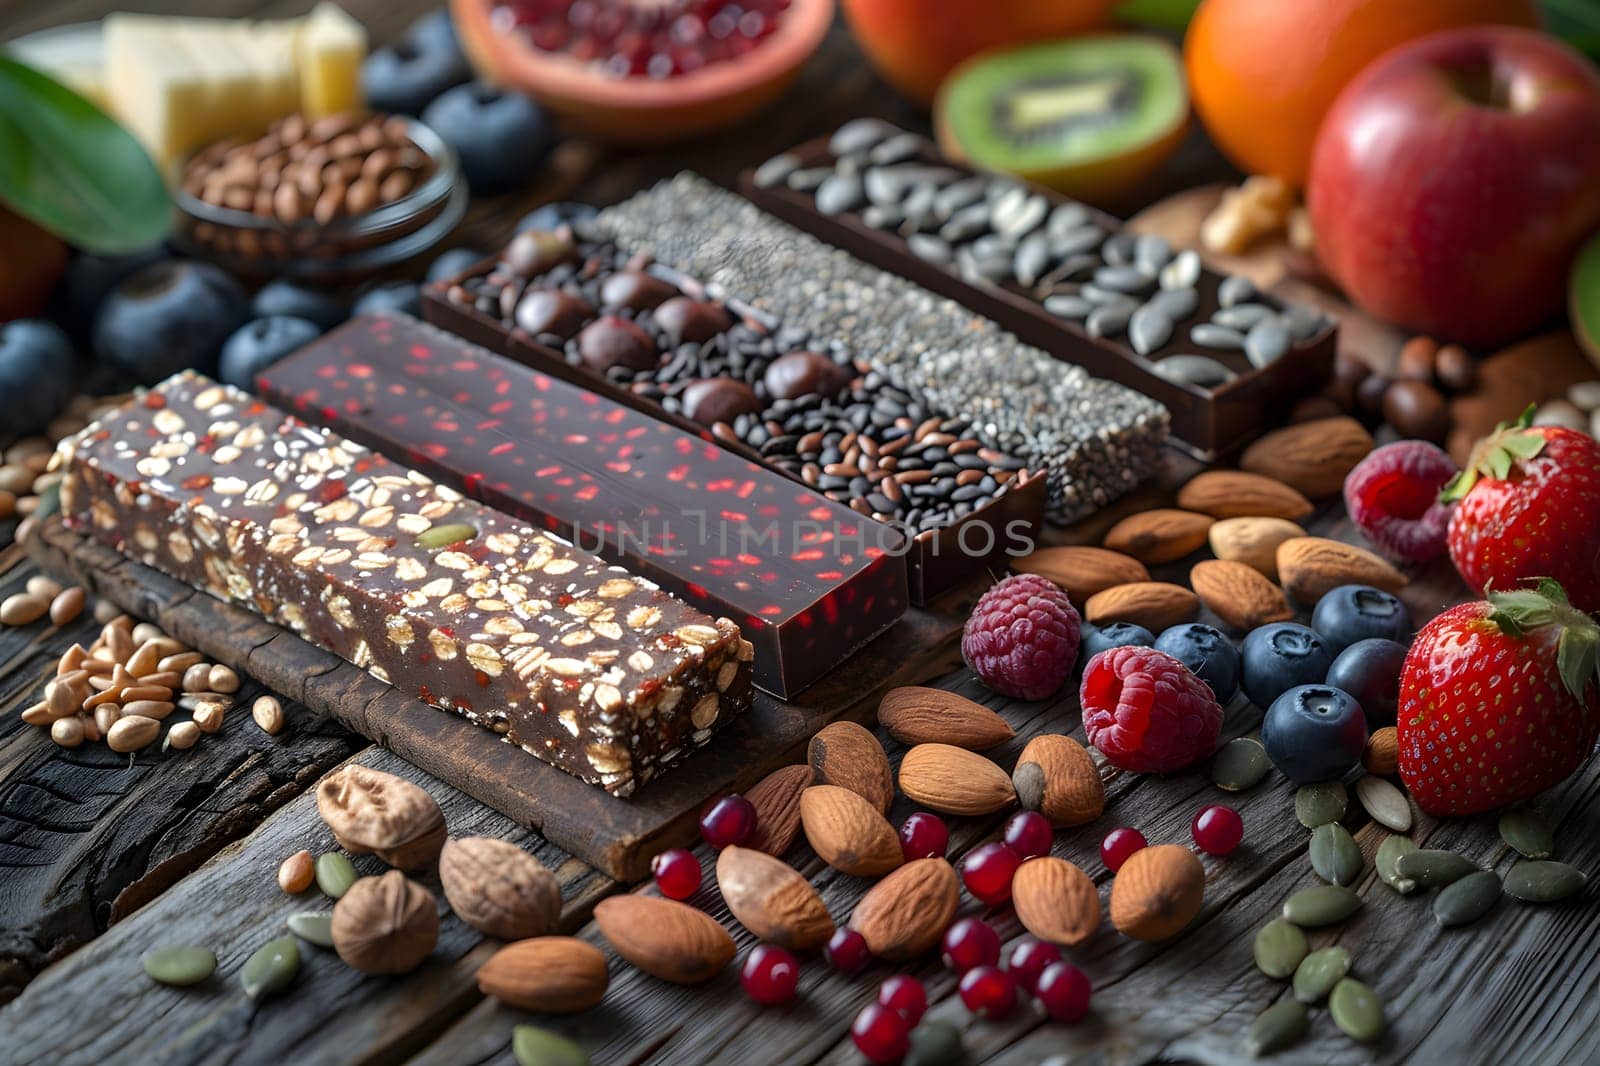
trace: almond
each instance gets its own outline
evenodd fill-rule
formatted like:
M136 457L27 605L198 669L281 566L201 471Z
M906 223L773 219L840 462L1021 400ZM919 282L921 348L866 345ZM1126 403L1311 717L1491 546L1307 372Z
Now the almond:
M725 928L702 911L682 903L658 897L629 893L606 898L595 906L594 919L601 933L621 957L645 973L674 983L697 984L710 980L723 970L735 953L735 944Z
M1019 801L1025 809L1039 811L1056 827L1072 827L1093 821L1103 812L1105 801L1104 787L1093 759L1082 745L1072 738L1058 734L1044 734L1029 740L1019 757L1011 778Z
M760 939L798 952L822 946L833 933L835 926L822 900L806 878L781 860L760 851L730 845L719 853L716 869L719 889L732 915Z
M1110 916L1116 928L1130 938L1149 941L1165 939L1182 931L1198 913L1203 903L1205 871L1197 857L1186 847L1169 844L1147 847L1133 853L1115 875L1110 896Z
M1294 614L1282 590L1251 567L1241 562L1212 559L1196 563L1190 571L1190 583L1202 602L1230 626L1243 631L1248 631L1266 623L1290 620Z
M588 1010L601 1001L608 986L607 962L603 952L588 942L572 937L549 936L522 940L506 945L489 958L477 972L477 983L483 993L515 1008L539 1013L568 1014Z
M1368 773L1380 776L1392 776L1397 772L1398 758L1397 727L1387 726L1376 730L1369 736L1363 758L1363 765Z
M1177 500L1180 507L1206 514L1218 519L1249 516L1274 517L1298 522L1310 516L1314 509L1313 504L1296 489L1272 478L1244 471L1228 470L1211 470L1197 475L1180 489Z
M1339 494L1347 473L1375 446L1372 437L1358 421L1345 415L1292 425L1266 434L1250 445L1241 456L1239 464L1243 470L1281 481L1314 500Z
M954 917L959 901L959 881L954 869L942 857L913 860L887 876L870 889L857 905L848 924L863 936L872 955L890 962L906 961L925 954L937 945Z
M946 690L916 686L894 688L884 695L878 710L878 722L897 740L907 745L938 741L975 751L989 748L1014 738L1015 731L998 713L967 698Z
M1111 622L1122 621L1138 624L1155 633L1193 619L1199 611L1199 600L1191 591L1178 585L1164 582L1141 582L1118 586L1099 593L1089 599L1084 606L1084 619L1096 626Z
M800 826L800 795L813 782L814 772L809 765L795 764L772 772L743 794L757 813L757 827L747 846L774 856L786 854Z
M1144 564L1129 556L1103 548L1084 546L1063 546L1040 549L1012 562L1012 570L1043 576L1063 589L1074 603L1081 604L1098 592L1118 585L1149 580L1150 576Z
M1094 882L1076 865L1064 859L1050 856L1040 856L1026 861L1017 870L1012 882L1012 901L1018 919L1025 929L1039 939L1066 946L1081 944L1098 928L1101 916L1100 899Z
M1335 540L1315 537L1300 537L1283 542L1277 550L1277 565L1284 589L1300 604L1311 607L1326 593L1339 586L1349 584L1371 585L1390 592L1397 592L1408 583L1407 577L1389 563L1370 551Z
M900 766L899 783L901 791L914 802L941 813L972 816L995 812L1011 804L1016 798L1011 780L1001 768L986 757L949 744L925 743L911 748L904 757Z
M1124 553L1145 564L1157 564L1174 561L1190 554L1205 545L1208 531L1214 520L1210 516L1189 511L1163 508L1151 510L1129 516L1112 527L1105 536L1103 544L1106 549Z
M857 793L869 801L881 812L887 812L894 797L893 775L883 746L870 731L855 722L839 721L829 724L812 737L808 749L808 758L816 783L841 786Z
M1218 522L1209 531L1209 540L1212 553L1219 559L1244 563L1275 583L1278 578L1276 555L1277 549L1284 541L1305 535L1304 529L1292 522L1284 519L1259 517L1229 518Z
M800 798L800 816L808 841L821 858L836 870L860 876L872 876L884 873L900 865L904 859L898 835L879 809L851 790L835 785L818 785L805 789Z

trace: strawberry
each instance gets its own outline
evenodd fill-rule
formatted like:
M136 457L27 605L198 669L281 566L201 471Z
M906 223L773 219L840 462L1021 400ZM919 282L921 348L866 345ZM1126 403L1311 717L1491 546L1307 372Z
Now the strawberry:
M1422 810L1435 815L1464 815L1500 807L1531 796L1565 779L1590 755L1600 734L1600 623L1571 606L1558 583L1545 579L1535 588L1490 593L1487 601L1466 602L1440 614L1417 634L1401 671L1398 728L1400 774Z
M1550 577L1561 583L1574 605L1586 612L1600 611L1600 442L1565 427L1531 426L1532 406L1516 423L1504 423L1475 447L1466 469L1443 490L1441 501L1459 501L1448 527L1448 551L1460 575L1473 590L1515 587L1533 578Z

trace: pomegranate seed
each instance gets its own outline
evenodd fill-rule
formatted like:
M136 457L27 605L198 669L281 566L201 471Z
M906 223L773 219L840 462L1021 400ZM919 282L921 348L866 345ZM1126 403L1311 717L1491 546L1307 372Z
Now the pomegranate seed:
M747 995L756 1002L772 1006L781 1005L794 999L799 977L799 963L793 954L780 946L769 944L759 944L749 952L741 969L741 983Z
M1059 948L1052 943L1034 939L1026 939L1012 949L1005 968L1015 976L1020 987L1031 995L1035 993L1040 975L1049 966L1060 961L1062 957Z
M898 830L904 857L907 862L930 857L944 857L947 850L949 837L947 825L937 815L926 812L916 812L909 816Z
M753 805L745 798L735 793L717 800L701 817L700 826L702 837L706 843L719 850L727 846L744 844L756 830L757 814Z
M909 1034L911 1026L898 1012L879 1003L867 1004L857 1016L851 1027L851 1037L857 1048L871 1063L884 1064L898 1062L909 1050Z
M981 966L965 972L959 983L959 994L966 1007L975 1014L985 1018L998 1019L1006 1017L1015 1008L1017 1000L1017 982L1010 973L992 966Z
M892 1010L902 1017L908 1027L914 1027L921 1019L926 1010L927 1004L925 988L920 980L906 975L896 975L885 980L880 987L878 997L879 1004Z
M1000 905L1010 899L1012 879L1021 863L1019 856L1003 843L991 842L974 849L962 863L962 879L968 890L979 901L992 906Z
M652 861L651 867L657 887L664 896L676 900L685 900L694 894L700 887L702 876L701 864L689 850L676 848L658 854Z
M942 956L947 967L959 974L979 966L992 966L999 961L1001 948L999 936L988 924L975 917L968 917L959 920L950 926L943 939Z
M847 927L839 927L829 940L824 950L824 954L828 962L837 970L845 974L855 974L865 968L871 960L872 956L864 937L858 932Z
M1234 809L1223 805L1211 805L1198 812L1191 825L1191 831L1194 841L1203 851L1215 856L1226 856L1237 848L1243 837L1243 825L1241 817Z
M1112 830L1104 837L1099 848L1102 860L1107 869L1115 874L1131 855L1147 846L1147 841L1139 831L1131 828L1123 827Z
M1087 976L1075 966L1065 962L1056 962L1047 967L1039 976L1035 994L1052 1019L1063 1022L1073 1023L1082 1019L1088 1011L1091 997L1091 985Z
M1053 827L1043 815L1036 811L1021 811L1009 818L1004 831L1004 843L1022 859L1045 855L1050 852L1054 837Z

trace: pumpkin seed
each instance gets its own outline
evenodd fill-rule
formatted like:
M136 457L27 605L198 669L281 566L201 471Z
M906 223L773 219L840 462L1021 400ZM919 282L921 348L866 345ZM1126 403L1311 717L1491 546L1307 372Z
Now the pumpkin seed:
M1351 1039L1364 1043L1372 1042L1383 1033L1385 1026L1383 1004L1375 992L1365 984L1346 976L1335 985L1329 999L1329 1011L1336 1025Z
M1313 831L1309 848L1310 861L1314 871L1324 880L1339 885L1349 885L1355 882L1361 874L1364 862L1361 850L1349 832L1335 822L1319 826Z
M520 1066L589 1066L590 1059L581 1047L564 1036L548 1030L529 1025L514 1026L512 1046L514 1057Z
M205 980L214 973L217 963L216 955L205 947L194 945L173 945L151 949L142 955L141 960L144 971L154 980L162 984L177 987L193 986Z
M1534 811L1523 808L1508 811L1499 818L1498 830L1505 843L1527 859L1538 860L1549 859L1554 853L1554 843L1552 831L1541 817Z
M1241 737L1229 742L1217 753L1211 768L1211 778L1218 787L1228 791L1240 791L1248 789L1259 783L1272 766L1261 743L1251 738Z
M1493 871L1480 871L1466 875L1443 888L1433 901L1433 915L1441 926L1450 927L1472 923L1487 914L1501 898L1502 889L1499 877Z
M342 897L360 876L350 859L338 852L330 852L317 857L315 865L315 878L318 888L328 897L336 900Z
M1279 917L1269 922L1257 932L1253 945L1253 952L1256 965L1266 976L1280 980L1289 978L1307 955L1309 947L1305 934L1299 927Z
M1253 1022L1247 1031L1244 1043L1244 1053L1251 1058L1275 1053L1295 1044L1304 1036L1308 1028L1308 1014L1304 1005L1293 999L1284 999L1270 1007Z
M904 1066L953 1066L966 1061L966 1053L960 1030L951 1022L940 1019L922 1021L911 1033L907 1053L903 1060Z
M1516 863L1506 874L1503 888L1506 893L1519 901L1533 903L1548 903L1561 901L1582 890L1586 882L1585 876L1575 868L1565 863L1548 860L1535 860Z
M1413 815L1408 798L1396 786L1380 777L1366 775L1357 780L1355 787L1358 799L1373 819L1393 831L1403 833L1409 831L1413 823Z
M1425 888L1444 887L1474 872L1481 872L1481 868L1465 857L1453 852L1437 849L1419 849L1398 857L1395 866L1398 876L1412 880L1418 885Z
M415 542L417 547L430 550L443 548L475 537L478 531L474 526L464 523L451 523L432 527L417 536Z
M317 946L330 949L334 946L331 931L331 913L299 912L288 917L287 925L291 933L308 942Z
M1290 922L1303 927L1315 928L1338 923L1351 916L1361 905L1361 897L1348 888L1334 883L1306 888L1290 896L1283 905L1283 917Z
M1314 829L1318 826L1339 821L1347 811L1348 796L1344 786L1336 781L1305 785L1298 789L1295 796L1295 810L1297 819L1307 828Z
M286 988L295 979L300 967L300 955L297 942L293 936L286 935L270 940L251 955L240 971L240 982L247 996L256 1000L266 998Z
M1345 947L1334 945L1308 954L1295 971L1293 978L1294 997L1302 1003L1312 1004L1321 1001L1343 979L1348 975L1352 962L1351 954Z
M1418 850L1416 846L1408 837L1401 835L1388 835L1380 846L1375 857L1375 867L1381 880L1393 890L1403 895L1411 893L1418 887L1415 880L1401 875L1396 868L1400 857Z

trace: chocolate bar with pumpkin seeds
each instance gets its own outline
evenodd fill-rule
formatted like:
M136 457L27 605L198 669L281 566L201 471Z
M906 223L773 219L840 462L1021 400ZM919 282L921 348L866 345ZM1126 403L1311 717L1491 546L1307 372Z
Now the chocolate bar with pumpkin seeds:
M625 796L691 750L750 705L753 650L732 621L711 617L544 531L530 527L332 433L192 372L183 372L61 444L62 514L69 526L222 600L238 603L436 707L453 711L583 780Z

